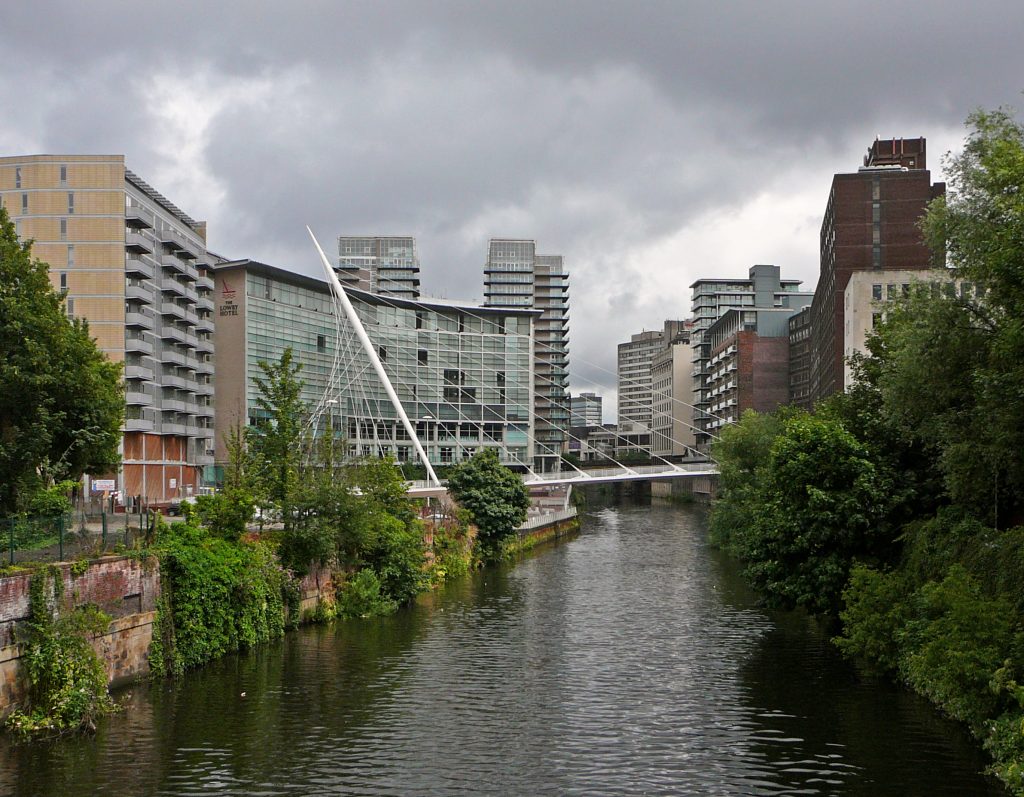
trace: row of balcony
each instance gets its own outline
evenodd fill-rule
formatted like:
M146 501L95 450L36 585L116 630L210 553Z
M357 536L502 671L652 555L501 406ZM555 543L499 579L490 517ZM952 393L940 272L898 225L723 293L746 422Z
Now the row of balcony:
M149 432L209 440L213 439L213 429L209 427L201 427L194 425L172 422L159 422L152 418L126 418L125 423L125 430L129 432Z
M724 350L713 357L708 365L713 366L736 352L737 348L735 344L732 344Z

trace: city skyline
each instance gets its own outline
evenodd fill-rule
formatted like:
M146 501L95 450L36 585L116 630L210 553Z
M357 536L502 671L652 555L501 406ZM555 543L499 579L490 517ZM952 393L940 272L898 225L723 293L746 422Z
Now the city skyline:
M573 283L573 392L599 389L614 408L615 345L634 331L686 313L692 280L712 274L741 279L753 263L774 263L813 290L818 272L818 231L833 174L850 170L874 136L927 137L934 180L945 179L940 155L962 143L964 119L973 108L1019 103L1023 57L1012 39L1024 16L1018 4L990 4L982 9L930 6L920 25L878 25L887 6L860 3L855 12L784 4L708 7L696 15L672 4L503 6L444 4L432 10L396 3L334 8L302 4L245 15L240 4L152 6L154 19L174 13L176 37L137 36L137 22L110 3L44 3L6 8L0 37L10 65L0 96L16 113L0 122L4 153L124 153L133 168L189 213L210 222L209 250L230 258L251 257L311 275L318 265L304 234L307 222L324 241L345 234L402 233L417 238L425 296L479 301L481 248L490 237L533 238L562 255ZM78 35L54 47L56 23ZM380 49L371 30L388 29L391 47Z

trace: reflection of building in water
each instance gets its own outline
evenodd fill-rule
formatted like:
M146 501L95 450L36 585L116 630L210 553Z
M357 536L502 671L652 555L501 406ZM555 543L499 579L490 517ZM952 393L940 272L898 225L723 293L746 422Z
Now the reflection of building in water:
M415 301L347 288L347 293L433 465L447 465L466 459L481 448L496 448L504 463L528 466L533 458L531 384L532 323L539 311L454 304L437 300ZM227 291L235 291L233 315L219 316L215 339L224 346L217 372L218 406L217 463L227 460L222 436L234 423L258 423L257 391L253 378L261 375L258 361L275 362L289 346L302 367L303 399L318 413L323 428L329 419L335 430L346 436L350 454L372 456L391 453L400 463L415 461L415 449L375 373L343 314L336 316L328 282L249 260L221 263L215 270L217 307L228 303Z

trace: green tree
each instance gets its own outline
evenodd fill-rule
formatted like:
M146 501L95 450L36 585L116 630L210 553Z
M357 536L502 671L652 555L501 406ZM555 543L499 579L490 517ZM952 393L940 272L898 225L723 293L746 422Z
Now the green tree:
M893 542L884 522L892 493L892 476L872 460L869 451L835 419L796 412L784 419L768 453L742 497L745 507L732 533L731 546L744 562L747 576L770 605L787 608L799 606L818 613L835 614L852 565L860 557L875 557ZM721 460L723 473L742 469L738 463ZM749 416L742 423L761 425L756 416ZM718 448L723 455L729 448Z
M478 541L482 560L493 559L499 556L504 543L526 519L529 497L528 492L520 477L501 464L494 449L483 449L466 462L460 463L451 469L448 478L448 490L457 503L470 513L472 521L478 529Z
M1024 128L1006 109L974 112L967 121L970 131L962 153L947 159L948 191L931 204L923 225L928 242L934 251L945 251L956 276L976 285L985 295L974 301L950 298L936 303L938 307L916 335L906 331L910 320L888 331L888 344L897 361L891 368L889 407L896 410L914 395L908 390L913 357L920 357L917 367L922 376L928 415L917 419L919 429L937 436L943 467L953 497L982 511L995 526L1024 520L1024 248Z
M286 530L292 527L293 504L296 496L302 452L303 423L308 410L301 397L303 382L298 376L303 364L293 362L293 351L289 346L276 363L258 362L263 377L253 377L258 391L256 404L261 414L248 442L254 468L259 498L280 510Z
M243 427L237 425L224 433L223 438L228 454L228 462L225 472L223 490L213 495L201 495L196 500L195 511L200 523L214 535L236 540L245 532L248 524L252 519L255 507L255 498L253 494L250 456L246 446L246 435Z
M49 281L47 265L31 257L31 241L20 242L5 209L0 209L0 515L24 510L34 494L60 480L77 480L86 472L101 473L118 467L118 451L124 414L124 403L120 364L111 363L97 347L84 320L67 318L62 295L54 291Z

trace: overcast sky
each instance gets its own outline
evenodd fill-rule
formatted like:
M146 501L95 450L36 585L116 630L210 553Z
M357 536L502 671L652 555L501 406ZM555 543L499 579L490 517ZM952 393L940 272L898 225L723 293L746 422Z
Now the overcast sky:
M833 172L855 170L874 136L927 137L933 179L941 179L941 153L961 146L964 117L975 107L1020 106L1024 87L1023 2L835 3L789 2L326 2L36 2L0 3L0 154L123 153L129 166L193 217L207 220L209 249L232 258L248 257L310 274L319 267L303 226L309 223L330 254L338 234L413 234L418 242L424 294L479 301L488 237L535 237L540 252L564 255L571 282L572 390L599 389L613 401L615 343L689 313L689 284L698 277L743 277L753 263L774 263L812 289L818 276L817 235Z

